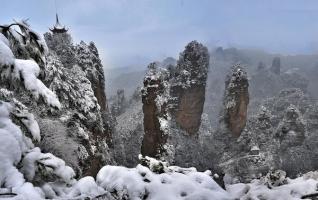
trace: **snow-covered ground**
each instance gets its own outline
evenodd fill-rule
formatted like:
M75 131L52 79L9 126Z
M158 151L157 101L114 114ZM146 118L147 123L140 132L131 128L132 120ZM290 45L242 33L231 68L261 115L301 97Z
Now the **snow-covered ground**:
M182 168L175 166L170 166L166 163L161 162L151 158L140 158L148 167L140 165L134 168L129 168L118 166L104 166L97 175L96 180L92 177L84 177L78 180L74 179L75 174L72 168L66 166L64 161L49 153L42 153L38 147L34 148L32 143L10 119L9 116L12 107L9 103L0 102L0 182L2 187L0 193L12 193L10 199L26 199L31 200L48 198L65 199L69 199L89 197L93 198L100 195L108 195L115 199L151 199L155 200L180 199L197 200L202 199L219 199L221 200L238 198L243 199L265 199L270 200L301 199L302 196L317 192L318 180L318 172L314 172L308 173L296 179L289 179L284 177L285 173L281 173L273 183L269 176L258 180L254 180L248 184L239 183L226 185L226 190L222 189L214 180L210 171L203 172L199 172L194 168ZM36 176L44 177L43 173L51 174L57 177L54 182L42 180L41 184L36 186L31 183L35 181Z

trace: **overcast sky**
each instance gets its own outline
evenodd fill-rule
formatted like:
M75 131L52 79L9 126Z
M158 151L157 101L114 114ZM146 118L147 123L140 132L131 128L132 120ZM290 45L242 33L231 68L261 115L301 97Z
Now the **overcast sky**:
M153 60L160 60L168 56L176 56L190 40L197 40L209 46L218 46L252 48L258 48L277 53L292 54L300 54L318 53L318 0L312 0L56 0L61 23L68 26L75 42L82 40L87 42L92 40L96 43L106 67L122 67L132 65L143 65ZM32 27L39 32L45 33L55 20L55 5L54 0L1 0L0 23L9 23L14 19L23 19L28 18Z

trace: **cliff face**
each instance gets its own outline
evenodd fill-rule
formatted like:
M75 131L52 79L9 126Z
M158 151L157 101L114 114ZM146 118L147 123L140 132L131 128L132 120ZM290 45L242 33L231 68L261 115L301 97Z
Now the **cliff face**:
M46 33L45 38L49 48L49 53L47 56L47 63L43 72L43 80L57 95L61 101L64 112L55 112L44 117L39 117L39 122L41 129L45 129L44 140L39 144L43 149L57 154L73 167L80 174L91 175L95 175L100 167L107 163L113 163L108 147L111 143L112 119L108 110L105 91L103 67L99 58L97 49L93 43L87 44L83 42L74 46L71 40L71 36L65 33L61 34L54 34ZM50 124L56 124L57 128L63 130L53 138L54 130ZM70 144L61 149L57 144L63 141L67 141ZM55 118L50 117L54 114ZM63 48L66 53L63 54ZM63 133L65 130L67 134Z
M247 118L247 108L249 103L248 82L247 75L243 68L239 64L232 67L230 74L226 77L225 88L224 101L223 99L224 107L224 122L231 132L234 137L239 137L246 124Z
M166 62L160 63L153 63L149 65L147 74L144 80L144 85L142 94L142 98L144 118L144 136L141 149L141 154L175 162L175 152L178 142L183 143L191 141L192 136L198 137L198 134L201 123L201 119L205 98L205 90L209 61L209 56L207 48L195 41L189 43L181 54L176 67L171 61L167 66ZM180 149L178 152L184 151Z
M125 93L123 89L118 89L117 92L116 96L112 97L110 100L111 103L109 104L111 105L110 108L111 112L114 116L118 116L123 113L124 113L126 107L128 102L127 102L125 97Z
M75 49L77 57L77 62L78 64L86 74L87 77L91 83L94 94L97 99L98 103L100 106L102 111L108 111L107 102L106 103L105 84L105 79L103 67L100 60L97 48L93 42L91 42L87 45L85 42L81 41L80 44L76 45Z
M161 153L163 153L164 149L163 147L167 140L168 135L164 131L164 127L162 127L162 121L167 119L166 102L162 102L166 90L165 85L165 81L166 77L163 70L159 69L156 63L152 63L148 66L149 70L144 80L144 87L142 93L142 98L144 118L144 130L145 134L143 140L141 148L141 154L149 156L159 158Z
M175 71L175 76L172 80L171 92L170 93L172 97L175 101L175 106L172 111L174 117L177 123L180 127L191 135L197 134L201 123L201 117L203 110L205 99L205 90L208 70L209 64L209 56L207 48L201 44L195 41L188 43L185 49L180 55Z
M273 65L269 68L265 67L259 70L254 74L251 75L250 84L250 93L253 98L252 101L260 101L266 98L274 96L278 94L282 90L288 88L299 88L305 92L307 92L307 89L309 82L297 69L293 68L287 71L281 72L281 68L280 59L277 57L273 59Z
M276 74L279 75L281 71L281 61L279 57L275 57L272 62L272 67L271 65L270 71L271 71Z
M282 150L287 148L291 146L297 146L301 145L304 141L306 134L306 126L302 116L300 112L296 106L292 105L291 105L286 109L285 114L283 119L278 126L276 133L276 136L280 142L281 148Z
M229 145L223 151L223 157L225 161L219 164L223 167L225 172L238 177L243 181L248 181L249 179L268 172L271 168L285 170L289 176L295 176L303 171L309 171L317 168L318 164L315 158L317 157L317 148L318 140L316 127L317 123L312 123L317 119L317 115L312 113L317 112L316 101L312 99L301 90L297 88L283 89L279 94L271 98L265 99L262 103L257 114L249 116L245 129L237 140L233 141L235 145Z
M185 91L183 89L179 98L178 110L176 113L175 119L180 128L187 131L190 135L194 135L198 132L201 122L201 116L203 111L203 107L205 99L205 87L201 85L195 85Z
M103 67L100 60L98 51L93 41L87 44L81 40L80 44L75 46L76 57L76 61L78 65L79 65L86 75L86 78L90 81L92 89L97 100L98 105L100 106L100 110L101 118L102 128L91 130L97 137L105 137L108 145L112 147L112 131L113 127L112 122L112 118L109 111L107 102L106 98L105 87L105 77Z

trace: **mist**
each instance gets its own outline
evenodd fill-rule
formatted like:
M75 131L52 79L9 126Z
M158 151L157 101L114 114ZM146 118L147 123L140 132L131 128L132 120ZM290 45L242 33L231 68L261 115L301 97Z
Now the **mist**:
M71 0L65 1L57 0L55 5L54 1L39 1L35 0L27 1L15 0L1 3L2 11L0 15L1 23L9 23L13 18L18 20L28 18L32 26L44 34L54 23L56 9L59 15L61 23L69 28L75 42L93 40L98 46L105 68L132 67L144 68L150 61L163 59L169 56L177 57L186 43L195 39L210 47L230 47L260 49L273 53L280 53L285 55L306 54L315 54L318 49L318 27L313 23L318 20L318 2L313 0L303 1L292 0L270 1L239 0L235 1L186 0L164 1L146 0L130 1L126 0L110 1L95 0L91 1L80 0L76 1Z

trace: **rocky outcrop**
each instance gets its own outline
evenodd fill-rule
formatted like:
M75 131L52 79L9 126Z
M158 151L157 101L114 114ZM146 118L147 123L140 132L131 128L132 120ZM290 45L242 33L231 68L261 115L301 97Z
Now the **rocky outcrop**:
M266 66L263 62L259 62L257 67L257 71L261 71L265 69L266 67Z
M138 156L141 152L142 141L144 136L143 115L142 104L141 100L137 100L139 101L130 102L129 106L125 110L125 112L116 117L116 125L113 134L113 139L114 159L118 165L122 165L128 167L133 167L139 164Z
M112 118L108 110L105 91L105 82L103 68L98 53L97 49L92 41L88 46L84 41L74 47L71 36L66 33L58 34L45 33L45 38L48 44L49 50L47 57L47 62L42 73L43 80L57 95L62 104L63 112L55 111L52 113L39 114L38 116L44 119L39 120L41 129L46 130L43 141L39 145L44 149L57 154L77 171L79 175L96 175L100 167L108 163L113 163L112 157L109 152L109 147L111 144L111 134L113 125ZM54 137L50 136L56 134L49 124L54 124L58 125L57 130L66 130L65 135L59 134ZM70 145L62 149L56 144L62 141L67 141Z
M275 154L276 168L285 170L289 176L294 176L303 171L311 170L317 168L318 164L314 159L318 156L314 149L315 149L318 143L318 138L314 136L316 131L307 131L312 129L311 123L306 123L315 118L310 113L313 108L312 105L315 105L315 100L312 99L300 89L296 88L289 88L281 91L279 94L272 98L266 100L263 105L267 107L271 111L272 115L271 119L273 123L272 122L273 133L267 144L275 143L277 145L272 145L272 151L274 156Z
M162 155L164 150L164 146L166 143L168 135L165 132L165 123L167 120L167 99L166 97L168 89L166 83L168 77L166 70L159 68L157 63L151 63L148 67L149 70L144 79L144 86L142 92L142 98L144 118L144 130L145 134L142 142L141 151L142 155L147 156L158 158Z
M178 106L178 111L176 112L175 119L180 128L186 131L191 135L195 135L198 131L201 123L201 116L203 111L203 107L205 99L205 87L199 86L193 86L190 88L186 90L188 91L182 91L183 95L181 94L180 94Z
M105 84L105 79L103 67L100 60L98 51L94 43L92 42L91 42L87 45L85 42L81 41L80 44L76 45L75 49L76 51L76 57L78 65L81 67L83 71L85 71L87 78L90 80L94 94L97 99L98 103L100 106L102 111L108 111L107 102L106 103Z
M172 129L177 130L182 130L190 136L197 135L200 127L205 97L205 90L209 61L209 56L207 48L195 41L189 43L181 54L176 67L169 63L168 67L163 64L166 62L160 63L153 63L149 65L149 69L144 81L144 86L142 96L144 119L144 129L145 133L141 150L141 154L159 158L171 158L171 150L167 142L168 136Z
M305 139L306 133L306 126L301 114L297 107L293 105L290 105L286 110L285 114L283 119L278 126L276 134L276 136L280 142L281 148L281 150L287 149L288 147L293 146L297 146L302 145Z
M172 110L173 116L178 126L187 132L191 135L195 135L198 131L201 123L201 117L203 110L205 99L205 91L207 76L209 65L209 56L207 48L201 44L195 41L192 41L186 46L184 51L180 55L176 68L176 73L174 78L172 81L171 91L170 93L174 101L174 107Z
M230 74L226 77L225 86L225 91L223 103L224 109L223 117L223 121L234 137L239 137L246 124L247 118L247 110L249 102L248 81L247 74L243 68L239 64L232 67Z
M307 79L297 70L292 69L282 72L281 73L280 66L280 62L278 57L273 60L273 66L268 69L263 67L262 70L258 70L251 76L250 83L250 94L253 98L251 104L251 109L258 108L259 104L254 106L255 102L261 101L265 98L268 98L277 95L281 90L289 88L298 88L307 93L307 88L309 83Z
M281 62L280 57L274 57L272 62L272 66L270 67L270 71L278 75L280 74L281 70Z
M304 171L308 171L317 168L318 164L315 159L317 156L316 150L317 150L318 139L316 133L316 122L314 122L317 118L314 107L315 101L312 99L301 90L296 88L282 90L278 95L267 99L261 104L257 114L249 116L245 129L237 140L235 146L233 145L223 150L223 155L228 155L222 165L227 173L240 177L240 180L245 181L257 176L259 174L264 174L271 169L281 169L287 172L288 176L295 176Z
M111 146L112 144L112 131L113 127L112 123L113 119L108 108L106 97L105 88L105 77L103 67L100 60L98 51L94 43L95 42L91 42L87 45L85 42L81 41L78 45L75 46L76 58L77 63L82 69L85 73L87 78L91 83L91 87L97 100L98 105L100 106L101 118L103 129L100 131L92 131L98 134L107 139L107 144Z
M116 116L118 116L123 113L124 113L126 107L127 101L126 103L125 93L123 89L118 89L116 95L117 96L112 97L111 100L111 113Z
M293 72L293 70L289 70L285 72L280 74L280 77L283 83L281 87L282 89L289 88L298 88L302 90L302 91L306 93L308 91L307 87L308 89L309 82L307 78L306 78L302 75L296 71L297 72Z

